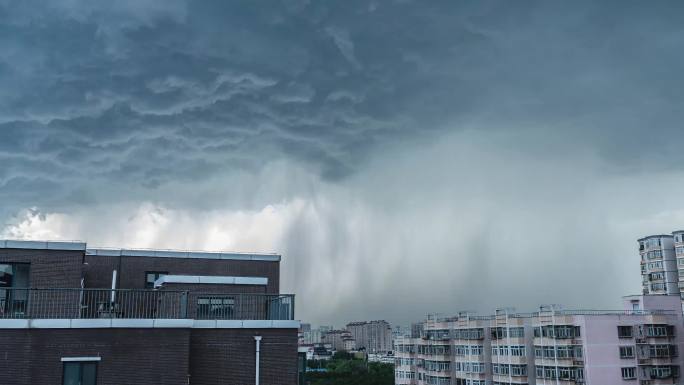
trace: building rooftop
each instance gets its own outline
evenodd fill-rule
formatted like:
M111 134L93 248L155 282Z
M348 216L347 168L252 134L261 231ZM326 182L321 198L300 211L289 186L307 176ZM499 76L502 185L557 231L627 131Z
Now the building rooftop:
M670 234L662 234L658 235L651 235L640 238L637 240L638 242L644 240L654 238L670 238L674 237Z
M279 254L271 253L241 253L221 251L199 251L183 250L161 249L149 249L141 248L133 249L100 247L102 248L88 248L86 242L78 241L20 240L0 240L0 249L54 250L84 251L86 255L93 256L120 256L143 257L179 258L215 259L238 260L269 261L280 261L281 257Z

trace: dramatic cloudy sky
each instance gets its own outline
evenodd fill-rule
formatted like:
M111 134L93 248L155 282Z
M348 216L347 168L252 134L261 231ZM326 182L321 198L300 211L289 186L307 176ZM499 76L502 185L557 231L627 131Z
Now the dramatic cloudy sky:
M276 252L283 254L281 291L297 293L299 318L318 324L382 318L402 323L420 319L428 312L452 313L462 309L489 312L502 305L530 311L541 303L559 303L571 307L618 308L620 295L639 292L640 280L635 241L639 236L684 228L684 3L677 1L336 1L184 1L180 0L60 1L0 0L0 238L83 239L91 245Z

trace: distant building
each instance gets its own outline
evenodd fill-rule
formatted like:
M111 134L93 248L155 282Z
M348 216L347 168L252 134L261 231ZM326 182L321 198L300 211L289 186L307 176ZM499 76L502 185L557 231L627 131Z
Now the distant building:
M311 324L301 324L308 326L300 329L300 345L317 344L322 343L322 335L328 331L334 329L330 326L321 326L318 328L311 328Z
M319 344L314 344L313 351L313 359L316 360L327 360L331 358L332 356L332 346L333 345L329 344L317 343Z
M365 348L368 353L385 353L392 350L392 332L390 324L383 320L374 321L352 322L347 324L346 328L351 334L356 341L356 348L359 349Z
M395 383L418 385L560 384L612 385L617 384L648 384L652 385L677 384L683 361L680 351L684 343L684 329L679 297L660 295L624 296L624 311L561 310L556 306L544 306L536 313L516 313L509 309L498 310L494 315L482 316L465 313L450 318L426 320L423 337L398 339L396 343Z
M642 288L642 294L679 295L682 300L682 308L684 311L684 230L674 231L670 235L664 234L647 236L638 240L638 245L641 262Z
M352 351L356 350L356 342L353 338L349 337L347 338L343 338L343 343L345 352L346 351Z
M413 338L420 338L423 332L423 323L421 322L416 322L418 323L413 323L411 324L410 337Z
M344 341L353 340L353 338L349 331L345 330L329 330L324 333L321 338L322 342L326 344L330 344L333 350L338 351L346 351L350 343ZM356 346L355 342L353 346Z
M406 337L410 336L410 328L405 327L400 325L395 325L392 329L392 337L393 339L399 337Z
M642 238L638 240L641 263L642 284L643 294L653 294L682 295L678 282L684 283L684 231L672 232L672 235L653 235ZM678 265L683 268L681 273L678 273Z

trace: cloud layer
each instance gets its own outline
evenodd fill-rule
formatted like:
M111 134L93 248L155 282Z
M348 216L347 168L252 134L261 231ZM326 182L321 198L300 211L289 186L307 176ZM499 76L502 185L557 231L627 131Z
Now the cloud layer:
M305 1L241 2L129 1L110 3L67 1L51 3L0 0L0 217L5 237L87 239L92 245L277 251L283 253L283 290L297 292L301 318L338 324L352 319L381 318L406 322L432 311L483 310L512 305L527 309L546 301L579 306L617 306L617 296L639 290L635 237L682 228L683 152L681 142L684 113L682 80L684 27L678 18L682 7L677 1L646 5L635 2L429 2L395 1L319 3Z

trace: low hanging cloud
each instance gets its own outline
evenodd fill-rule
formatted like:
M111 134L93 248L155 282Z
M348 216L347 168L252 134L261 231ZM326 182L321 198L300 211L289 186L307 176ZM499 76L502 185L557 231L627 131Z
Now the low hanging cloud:
M668 206L643 214L643 201L675 202L684 186L682 173L648 174L653 182L668 187L655 191L638 182L645 175L606 174L602 160L589 154L540 158L526 153L506 153L506 147L491 148L490 143L504 139L472 133L448 136L437 142L424 142L421 149L400 145L371 160L364 170L340 183L330 183L310 175L309 193L301 191L287 199L252 210L171 208L158 201L117 205L94 205L68 212L27 211L4 229L3 236L12 238L87 239L91 245L272 252L283 253L282 290L298 294L299 317L316 322L341 324L345 320L383 317L403 323L418 319L428 312L451 313L464 309L486 312L501 306L514 306L528 311L543 303L560 303L577 307L617 308L620 296L638 292L640 286L636 238L644 234L669 231L684 221L684 210ZM281 188L264 172L254 182L269 190Z
M426 313L468 309L490 312L497 306L516 306L526 311L544 302L615 308L618 296L639 291L639 272L634 239L683 227L681 202L684 153L681 149L684 26L680 21L681 1L645 5L637 2L431 2L391 1L328 3L287 0L264 5L253 1L168 1L120 1L115 4L73 0L46 5L35 1L0 0L0 234L13 238L84 239L92 245L277 252L283 254L282 290L297 293L299 318L338 325L352 319L387 318L401 323L420 318Z

